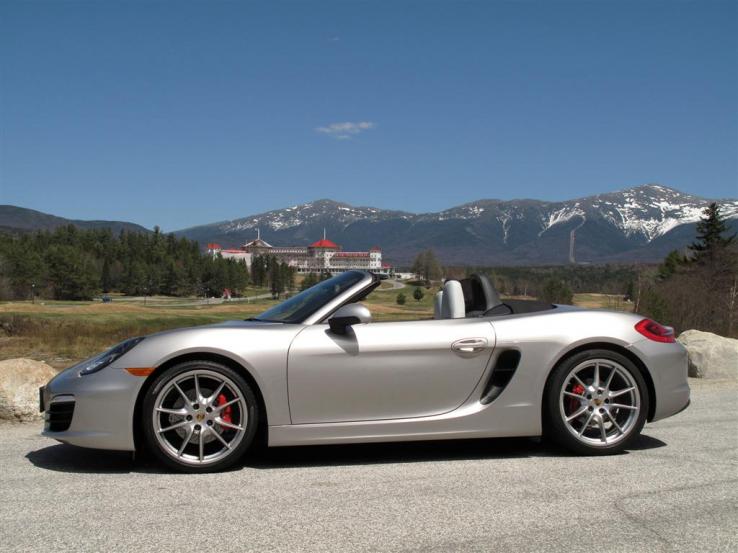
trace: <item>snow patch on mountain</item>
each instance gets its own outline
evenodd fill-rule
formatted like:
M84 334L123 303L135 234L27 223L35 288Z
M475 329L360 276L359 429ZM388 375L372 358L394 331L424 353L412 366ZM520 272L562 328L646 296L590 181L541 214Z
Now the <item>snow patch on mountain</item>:
M584 218L585 212L579 207L579 203L574 205L566 207L550 212L547 217L542 217L541 222L541 230L538 234L539 237L552 227L559 224L567 222L576 217Z
M500 216L496 218L501 224L503 232L503 243L507 245L509 235L511 220L512 222L513 216L509 213L504 213Z
M699 221L709 201L684 194L664 187L654 186L648 189L640 189L622 192L622 202L606 202L601 212L605 218L623 231L626 236L640 235L650 242L679 226ZM728 218L738 216L738 201L720 202L723 215Z

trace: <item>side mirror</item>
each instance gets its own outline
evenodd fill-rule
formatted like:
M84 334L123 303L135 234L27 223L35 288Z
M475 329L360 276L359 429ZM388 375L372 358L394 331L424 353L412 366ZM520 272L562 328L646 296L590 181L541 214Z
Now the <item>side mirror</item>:
M372 318L371 314L367 307L361 304L354 303L342 306L334 313L328 321L331 331L336 334L341 335L345 335L349 326L356 324L367 323L371 322Z

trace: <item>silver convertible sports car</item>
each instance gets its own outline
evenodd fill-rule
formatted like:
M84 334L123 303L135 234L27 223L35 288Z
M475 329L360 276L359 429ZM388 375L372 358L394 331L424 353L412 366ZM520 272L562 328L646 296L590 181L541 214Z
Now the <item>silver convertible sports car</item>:
M376 274L351 270L317 284L252 319L170 331L131 339L60 373L40 391L41 410L45 412L44 436L77 446L130 451L145 447L166 465L189 472L219 471L238 461L254 443L258 430L270 446L544 435L574 452L587 455L615 453L631 446L646 423L681 412L689 403L686 351L674 339L672 329L634 314L585 309L527 301L501 300L487 277L474 275L464 280L447 280L436 296L434 319L376 323L361 301L381 283Z

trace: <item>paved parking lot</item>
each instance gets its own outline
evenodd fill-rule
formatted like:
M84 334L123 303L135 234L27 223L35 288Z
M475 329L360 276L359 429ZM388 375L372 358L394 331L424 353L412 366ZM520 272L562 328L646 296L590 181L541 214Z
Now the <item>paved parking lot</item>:
M158 467L123 454L85 450L59 444L38 436L39 425L0 424L0 541L3 551L227 551L564 551L568 553L599 551L738 551L738 384L693 382L693 406L676 417L647 426L635 451L608 458L576 458L528 439L273 449L235 470L222 474L196 476L165 473Z

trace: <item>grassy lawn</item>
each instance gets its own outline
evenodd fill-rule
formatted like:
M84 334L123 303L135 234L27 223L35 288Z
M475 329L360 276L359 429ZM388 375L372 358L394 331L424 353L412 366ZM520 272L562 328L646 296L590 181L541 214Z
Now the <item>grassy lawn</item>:
M579 306L589 308L596 308L631 312L633 309L633 303L624 301L623 296L619 295L613 295L594 293L582 293L578 294L574 294L573 304Z
M426 295L418 302L412 297L415 287L407 286L401 289L388 289L381 286L369 295L363 303L370 309L374 320L380 321L401 320L409 320L431 318L433 314L433 298L439 287L434 286L429 289L421 288ZM404 293L406 300L405 305L398 305L396 299L399 293Z
M164 305L140 301L114 301L109 304L85 302L48 302L32 304L27 302L0 303L0 360L18 357L27 357L45 361L55 367L64 367L94 354L128 337L181 327L201 325L253 316L263 311L275 302L271 300L242 301L217 304L196 304L197 299L191 299L188 306L175 303Z
M21 357L27 357L44 361L57 368L65 367L91 356L126 338L176 328L200 325L255 316L276 303L272 299L240 300L219 303L196 298L133 298L115 297L111 303L58 301L30 302L0 302L0 360ZM414 286L406 286L398 291L382 284L364 302L371 311L375 321L410 320L431 318L433 313L433 298L438 287L424 288L424 297L418 302L413 297ZM574 305L592 308L631 310L633 304L626 304L620 297L601 294L575 294ZM399 292L405 293L406 303L402 306L395 303ZM268 292L262 289L253 291L253 297Z

